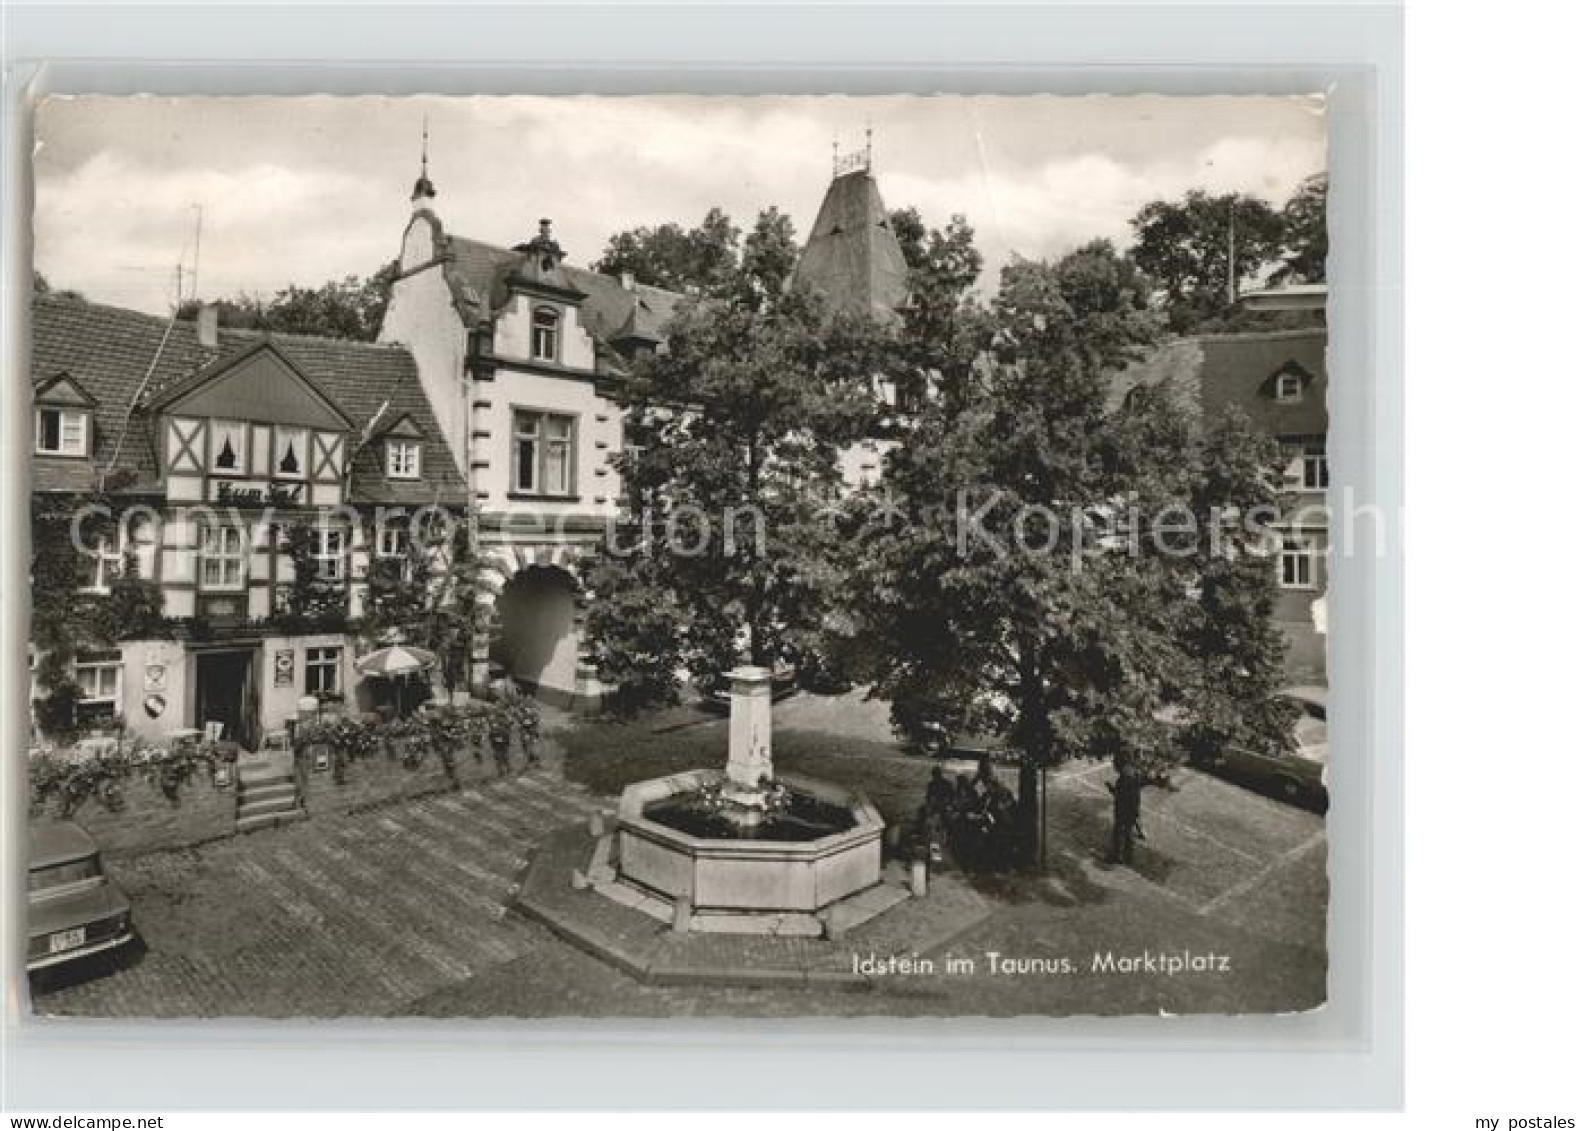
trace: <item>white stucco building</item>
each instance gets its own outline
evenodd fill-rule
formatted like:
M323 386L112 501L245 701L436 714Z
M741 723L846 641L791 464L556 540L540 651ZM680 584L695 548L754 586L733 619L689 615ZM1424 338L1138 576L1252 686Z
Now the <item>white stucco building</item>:
M579 564L616 512L620 494L611 459L622 447L622 414L607 394L628 360L659 343L663 326L682 296L568 265L546 219L532 238L510 249L447 233L437 211L434 185L424 175L417 180L381 338L410 350L446 441L464 470L481 549L491 566L483 598L495 604L501 631L475 649L475 679L484 677L492 661L546 700L571 704L596 701L601 691L593 670L580 656L583 596Z
M484 677L493 663L544 699L570 705L595 703L604 690L582 652L584 593L581 564L616 515L621 496L613 460L623 443L622 413L611 394L633 360L662 343L666 323L686 296L570 265L547 219L527 241L506 249L447 231L436 207L437 193L425 170L416 181L381 339L410 350L445 439L468 478L469 501L490 571L484 596L499 613L499 631L475 650L475 679ZM905 299L906 266L866 160L835 175L798 266L799 282L819 288L835 307L888 317ZM877 474L881 448L869 443L846 454L843 471L854 481Z

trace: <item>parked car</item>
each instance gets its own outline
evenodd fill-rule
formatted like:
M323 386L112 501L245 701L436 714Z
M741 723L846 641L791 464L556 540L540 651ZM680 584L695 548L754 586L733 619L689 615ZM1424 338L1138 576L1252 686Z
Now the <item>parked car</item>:
M997 761L1015 758L1016 754L1001 736L967 730L957 731L940 722L931 720L922 722L918 726L919 734L908 739L909 747L924 757L978 760L986 755Z
M1276 695L1293 703L1299 712L1293 733L1294 747L1291 751L1262 751L1239 747L1229 747L1211 760L1209 768L1228 777L1272 793L1290 802L1313 805L1323 811L1328 805L1327 775L1328 745L1326 688L1317 686L1299 686L1281 690Z
M116 950L134 941L129 899L104 874L97 845L81 827L71 822L51 822L31 827L28 879L28 917L29 937L26 966L30 973Z
M894 724L905 746L913 752L928 757L978 760L987 756L994 760L1015 760L1017 755L1004 736L973 725L967 718L967 711L960 703L932 699L918 701L895 718ZM998 700L992 700L993 705L1009 711L1011 706Z

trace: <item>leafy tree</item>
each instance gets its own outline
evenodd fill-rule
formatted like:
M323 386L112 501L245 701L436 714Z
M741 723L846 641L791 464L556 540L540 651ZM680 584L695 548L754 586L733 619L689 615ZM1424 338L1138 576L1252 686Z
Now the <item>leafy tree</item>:
M718 294L738 281L736 271L741 232L722 209L713 206L698 226L687 230L672 221L653 228L642 227L621 232L611 237L601 258L591 265L593 270L608 274L631 273L639 282L679 292L692 288L703 294Z
M683 309L672 324L667 350L641 362L623 392L629 443L617 461L627 499L627 514L606 544L589 577L596 595L587 627L602 677L617 683L627 706L675 698L679 663L705 688L742 659L770 667L781 661L812 664L836 587L833 523L826 520L840 490L839 453L874 417L871 377L880 364L881 337L871 323L828 315L819 298L800 288L750 301L701 303ZM738 294L753 289L738 279Z
M477 599L482 579L480 563L472 551L465 527L457 529L448 540L441 524L419 524L416 530L409 523L404 556L375 559L370 565L367 597L359 629L366 642L372 646L397 640L433 652L439 660L441 679L449 691L467 687L473 642L480 633L487 637L492 626L484 621L484 608ZM375 531L369 530L369 543L374 544ZM399 516L386 516L389 522L401 521Z
M1206 433L1190 503L1200 530L1214 530L1217 537L1200 539L1194 564L1198 597L1184 625L1183 645L1192 668L1184 690L1189 753L1201 758L1232 744L1252 749L1282 749L1290 744L1294 719L1292 705L1273 696L1286 681L1283 663L1286 645L1272 622L1277 584L1268 553L1266 524L1253 520L1278 513L1278 447L1271 438L1256 431L1242 411L1231 407Z
M792 219L773 205L759 213L753 228L744 240L741 262L741 274L746 284L745 300L759 301L768 296L778 296L783 290L794 269L800 251Z
M903 332L900 336L896 368L898 381L912 386L905 395L915 401L924 387L931 386L954 407L960 407L971 393L973 367L982 347L984 313L970 295L984 262L974 243L974 230L962 215L954 215L944 230L927 228L916 208L894 209L888 218L908 266L909 303L902 312Z
M32 280L32 291L34 295L51 295L61 298L81 301L84 297L81 293L75 290L56 290L42 272L34 268Z
M1191 670L1181 642L1192 614L1193 559L1173 540L1127 536L1123 514L1133 507L1145 519L1193 499L1197 466L1192 426L1163 393L1146 392L1120 413L1108 412L1106 376L1154 341L1160 331L1142 272L1101 241L1053 263L1018 261L1006 268L986 323L977 397L965 407L931 402L909 442L892 451L879 497L861 501L857 513L868 515L852 600L875 694L892 702L894 720L904 727L932 715L1001 733L1018 752L1022 844L1028 857L1037 841L1037 791L1041 769L1072 757L1107 758L1154 774L1176 757L1177 746L1160 710L1180 697Z
M1328 178L1323 172L1306 178L1284 206L1281 213L1283 232L1281 247L1281 265L1272 276L1273 281L1279 283L1320 283L1325 281L1328 244L1327 218Z
M216 306L218 326L228 328L259 331L268 329L267 303L259 297L239 293L232 298L213 300L212 305ZM194 321L200 308L205 304L201 299L185 300L177 309L177 319Z
M948 317L958 309L977 280L983 267L983 257L974 244L974 230L962 214L954 214L944 229L927 229L916 207L892 210L889 219L909 270L910 308L930 323Z
M1259 277L1276 258L1283 242L1283 218L1262 200L1242 194L1211 196L1201 190L1191 190L1180 201L1155 201L1146 205L1130 220L1135 240L1128 257L1163 289L1169 328L1182 333L1205 329L1226 329L1238 317L1229 300L1229 275L1235 273L1239 286Z
M396 265L390 264L366 280L351 275L338 282L330 281L317 288L289 287L279 293L265 311L266 328L275 331L368 341L377 338L389 298Z
M292 286L280 291L267 302L255 296L240 295L218 302L218 322L225 327L367 341L377 339L397 268L393 262L366 279L353 276L327 282L315 288ZM178 310L178 318L195 319L199 300L188 300Z

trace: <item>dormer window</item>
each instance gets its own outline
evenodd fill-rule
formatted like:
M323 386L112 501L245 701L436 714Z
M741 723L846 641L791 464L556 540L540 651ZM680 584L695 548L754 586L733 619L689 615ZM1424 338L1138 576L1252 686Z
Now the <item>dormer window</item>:
M394 479L415 480L421 478L421 445L417 439L392 438L386 440L386 472L388 477Z
M1294 403L1302 400L1303 394L1303 380L1302 375L1296 372L1286 371L1277 376L1275 387L1275 401L1282 403Z
M533 310L530 348L532 360L554 362L558 360L560 319L560 314L554 307L540 306Z
M89 418L86 410L48 407L41 407L36 410L36 436L35 451L40 454L86 457L88 453Z

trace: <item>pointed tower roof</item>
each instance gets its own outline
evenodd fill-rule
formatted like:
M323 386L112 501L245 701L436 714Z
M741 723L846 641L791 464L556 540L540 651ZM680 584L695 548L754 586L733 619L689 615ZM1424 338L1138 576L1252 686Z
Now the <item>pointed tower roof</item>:
M825 196L808 241L799 258L793 277L795 284L806 285L820 292L833 309L868 315L886 322L894 318L907 299L907 266L867 159L856 167L844 172L840 163Z

